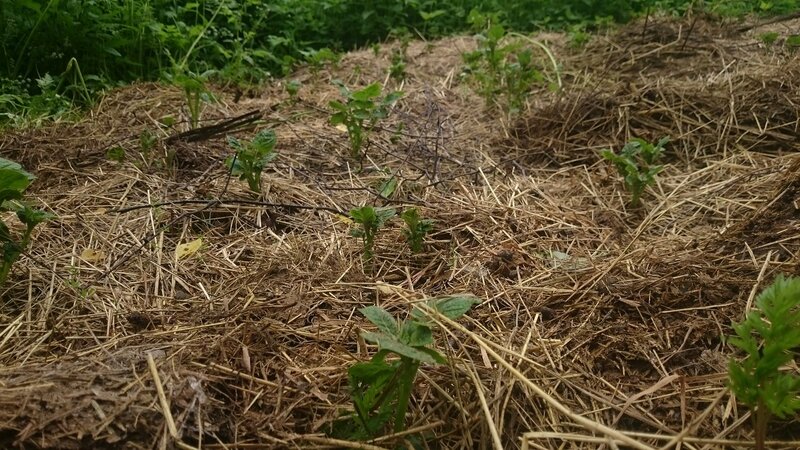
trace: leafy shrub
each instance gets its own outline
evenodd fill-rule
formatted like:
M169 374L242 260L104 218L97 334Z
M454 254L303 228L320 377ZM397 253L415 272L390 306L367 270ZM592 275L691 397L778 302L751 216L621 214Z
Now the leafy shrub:
M2 249L2 261L0 261L0 287L4 284L10 272L12 266L29 245L32 232L36 226L51 217L48 213L30 207L20 202L26 189L35 178L34 176L22 169L21 165L0 157L0 212L14 212L19 220L26 228L18 238L0 217L0 245Z
M388 424L393 422L393 432L405 431L405 418L416 375L421 364L445 364L446 359L433 348L432 329L434 325L420 308L414 307L410 319L398 322L389 312L379 306L367 306L359 311L378 328L378 332L363 332L362 337L367 341L378 345L379 350L370 361L356 363L348 370L351 397L354 408L353 415L334 423L333 434L344 438L365 440L380 435ZM448 318L455 320L469 311L479 301L475 296L459 295L431 299L426 302L426 306ZM393 353L400 359L390 360L386 359Z
M463 58L466 64L465 72L467 76L476 82L479 92L489 105L500 100L503 108L513 113L520 110L534 85L550 82L550 87L555 90L561 83L547 80L541 67L535 60L532 48L526 46L522 40L509 40L504 26L499 23L497 17L487 16L474 12L470 17L470 22L479 27L486 23L486 28L477 35L478 49L472 52L463 53ZM552 54L547 47L536 41L529 41L543 50L554 64ZM559 69L553 64L556 71Z
M387 117L389 113L389 108L402 96L402 92L393 92L381 97L381 86L377 83L371 84L357 91L352 91L338 81L341 94L345 99L344 103L336 100L329 102L329 106L335 111L331 117L331 123L335 125L341 124L345 126L347 131L350 142L351 155L355 160L360 157L362 147L369 131L376 125L379 120Z
M608 149L601 151L602 156L613 163L622 177L626 188L631 194L631 206L638 206L640 202L640 197L646 187L654 184L656 175L662 170L662 166L656 164L662 155L665 146L669 141L669 137L663 137L655 145L638 138L626 143L619 155Z
M273 130L262 130L249 142L243 143L234 137L228 137L228 143L236 152L234 155L226 159L226 165L233 176L237 176L242 180L247 181L249 187L252 191L257 193L261 192L261 175L266 165L274 159L277 155L274 149L277 139Z
M433 221L429 219L422 219L416 208L408 208L400 215L407 227L402 231L412 252L417 253L421 252L423 247L423 240L426 234L433 229Z
M352 209L349 214L351 219L358 227L351 229L351 236L362 238L363 248L363 258L365 262L371 263L374 256L374 246L375 238L379 229L390 219L395 216L396 210L392 208L375 208L371 206L364 206L360 208Z
M763 290L756 300L756 309L749 312L743 322L732 324L736 334L727 341L734 347L748 354L742 362L732 359L729 363L729 374L730 386L737 398L754 411L754 418L757 449L763 449L771 414L783 419L800 411L800 376L780 370L795 360L800 343L800 278L778 276L770 286Z

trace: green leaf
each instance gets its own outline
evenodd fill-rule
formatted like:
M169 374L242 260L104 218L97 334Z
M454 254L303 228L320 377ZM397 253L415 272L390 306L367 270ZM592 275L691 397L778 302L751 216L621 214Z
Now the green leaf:
M403 343L391 336L379 333L365 332L361 334L365 340L375 343L382 349L388 350L405 357L425 363L433 364L437 362L432 356L427 353Z
M11 162L0 158L0 191L11 190L22 192L27 188L34 179L33 176L19 167L15 168L11 165L3 165L3 161Z
M259 154L264 154L272 151L277 143L276 133L272 130L262 130L252 139L251 144L253 149Z
M391 197L395 191L398 185L397 177L393 176L386 180L382 183L380 187L379 192L382 197L387 198Z
M393 316L384 309L377 306L370 306L359 309L359 311L382 332L392 336L397 336L399 331L396 321Z
M27 206L23 206L16 214L20 221L24 224L29 228L33 228L37 225L54 217L52 214L36 209L31 208Z
M350 98L354 100L361 101L368 101L380 95L381 91L381 86L377 83L373 83L358 91L354 92L350 94Z
M402 325L399 334L399 340L408 345L414 347L420 347L433 344L433 339L431 330L428 326L411 321L405 321Z
M453 295L436 298L426 301L427 306L452 320L457 319L470 310L472 306L481 302L481 300L475 296L470 294L464 294L462 295ZM425 313L417 308L412 311L412 317L425 321L426 317Z
M5 189L0 191L0 210L8 208L2 204L8 200L14 200L21 199L23 195L21 191L14 189ZM2 177L2 173L0 170L0 177Z

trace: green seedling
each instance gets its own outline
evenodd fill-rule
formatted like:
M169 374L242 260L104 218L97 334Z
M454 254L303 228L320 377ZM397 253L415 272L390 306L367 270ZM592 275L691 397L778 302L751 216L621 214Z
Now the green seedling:
M172 82L183 89L189 116L191 128L194 129L198 127L200 122L203 104L214 100L214 95L206 88L206 83L209 73L199 75L194 73L181 71L170 78Z
M776 32L765 32L758 36L761 41L765 46L770 47L776 42L780 35Z
M371 206L364 206L360 208L352 209L349 213L351 220L359 226L351 230L351 236L362 238L363 248L363 257L365 262L371 263L374 256L374 243L377 232L390 219L395 216L396 212L394 208L375 208Z
M389 69L389 76L397 81L403 81L406 77L406 60L405 47L401 49L396 49L392 52L391 61L391 65Z
M432 347L434 342L432 331L434 323L428 316L433 311L455 321L466 313L480 300L470 295L458 295L431 299L414 308L409 319L399 321L383 308L376 306L369 306L359 310L379 331L361 333L365 341L378 345L378 351L370 361L356 363L348 371L350 388L354 411L351 416L335 423L333 429L335 435L351 439L365 440L381 435L391 421L393 432L398 433L406 430L406 415L415 379L421 364L445 364L445 358ZM394 353L398 358L387 358Z
M253 139L248 142L243 143L234 137L228 137L228 144L236 151L235 155L228 157L225 163L233 176L238 176L240 180L246 181L251 191L257 193L261 193L261 175L266 165L274 159L277 155L274 149L277 141L274 131L270 130L262 130Z
M423 248L423 242L425 237L433 228L433 221L429 219L422 219L416 208L408 208L400 215L406 225L403 233L410 248L413 253L420 253Z
M19 220L25 227L20 236L16 236L0 217L0 245L2 249L2 261L0 261L0 287L4 284L10 272L12 266L26 249L30 243L32 232L37 225L51 218L50 214L40 210L32 208L20 202L26 189L35 178L18 164L0 157L0 212L14 212Z
M764 450L768 423L772 415L782 419L795 414L800 408L800 376L780 370L794 361L800 344L800 278L795 277L785 278L779 275L772 284L759 294L756 300L756 309L748 312L744 321L732 324L736 335L729 338L728 342L734 347L744 351L747 355L743 361L731 359L729 363L729 385L737 398L754 411L754 425L757 450Z
M501 106L511 113L520 111L534 86L547 83L553 91L559 89L561 84L557 65L549 48L542 43L521 35L507 34L505 28L494 19L473 11L469 19L473 26L482 26L488 24L484 30L477 35L479 49L461 55L466 63L465 75L474 81L480 94L489 106L499 101ZM526 46L523 40L539 48L548 56L556 74L556 80L548 79L542 65L535 60L533 50L530 46ZM514 42L507 38L512 36L520 38Z
M291 100L294 101L296 100L300 89L302 85L299 80L290 80L285 84L285 88Z
M800 35L791 35L786 38L785 43L786 48L792 52L794 52L800 49Z
M125 160L125 149L119 146L116 146L109 149L106 153L106 159L113 161L120 163Z
M602 156L613 163L622 177L626 188L631 194L631 205L635 207L640 205L640 198L645 188L655 183L656 176L664 167L657 164L664 150L664 146L669 142L669 137L663 137L655 145L638 138L626 143L619 155L608 149L601 151Z
M351 91L340 82L335 82L339 87L341 94L344 98L344 102L334 100L329 103L334 112L330 120L333 125L345 125L350 142L351 156L355 159L360 159L362 147L367 137L367 133L373 129L378 121L387 117L391 106L403 96L402 92L393 92L381 97L381 86L377 83L373 83L358 91Z
M312 73L317 74L326 64L330 64L335 67L339 63L341 56L328 48L324 48L316 50L313 49L299 52L304 56L306 61L311 69Z

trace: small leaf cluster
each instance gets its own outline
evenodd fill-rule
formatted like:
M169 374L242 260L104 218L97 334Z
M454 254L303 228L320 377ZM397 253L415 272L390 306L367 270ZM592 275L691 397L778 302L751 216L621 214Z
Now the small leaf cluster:
M637 138L632 140L625 145L618 155L609 149L601 151L602 157L612 162L622 177L626 188L631 194L631 205L635 207L640 204L640 198L645 188L655 183L656 176L664 167L657 164L663 153L664 147L669 141L669 137L664 137L655 144L650 143L643 139Z
M800 376L780 370L795 360L800 343L800 278L794 277L786 278L780 274L772 284L759 294L756 300L756 309L749 312L743 322L732 324L736 335L729 338L728 342L734 347L745 352L748 356L742 361L731 359L729 363L729 376L730 386L738 399L751 408L756 408L756 415L770 413L784 419L800 410ZM761 422L766 427L766 419Z
M362 332L364 340L378 345L378 351L370 361L356 363L348 370L348 375L354 411L353 416L334 424L334 433L351 439L367 439L380 435L391 421L394 433L405 430L405 418L415 378L421 364L444 364L447 360L433 348L433 323L421 308L416 307L412 310L410 319L398 321L386 310L377 306L367 306L359 311L378 328L377 332ZM429 308L448 318L455 320L467 313L480 300L470 295L456 295L431 299L425 302ZM386 359L394 353L399 359Z
M252 191L257 193L261 192L261 175L266 165L276 157L275 146L277 142L276 136L273 130L262 130L252 139L248 142L243 143L234 137L228 137L228 144L236 151L235 155L231 156L226 159L226 165L233 176L237 176L242 180L247 181L249 187Z
M367 137L367 133L374 128L378 121L387 117L391 106L402 97L403 93L399 91L392 92L381 97L381 84L375 83L353 92L341 83L337 81L344 102L336 100L331 101L329 105L334 111L330 120L333 125L342 125L346 127L350 143L351 156L355 159L359 159L362 147Z
M383 227L388 220L395 216L396 212L395 208L375 208L371 206L365 206L350 210L350 217L358 227L351 230L351 235L355 237L361 237L363 244L363 256L365 261L371 262L374 256L374 244L376 235L379 229Z
M49 213L33 208L20 202L25 191L35 177L23 169L19 164L0 157L0 212L14 212L19 220L25 227L20 237L14 235L6 223L0 217L0 245L2 249L2 261L0 261L0 286L2 286L7 278L13 265L30 243L31 235L36 226L52 217Z
M408 208L400 215L407 227L402 231L410 248L413 253L418 253L422 251L424 237L433 229L433 221L429 219L422 219L416 208Z
M363 245L363 257L364 261L371 264L374 257L374 246L377 233L385 224L397 214L396 209L392 208L376 208L369 205L353 209L349 213L350 218L356 226L350 232L352 236L361 238ZM416 208L408 208L400 215L407 227L402 231L412 253L418 253L422 251L424 238L433 228L433 220L422 218ZM389 189L388 185L385 189Z
M478 49L472 52L466 52L462 56L466 64L465 74L477 84L479 94L485 99L488 106L500 99L505 104L501 105L510 112L515 113L521 110L525 101L534 85L544 83L545 77L533 57L533 51L519 42L503 43L507 30L494 18L490 18L473 11L469 20L475 25L488 23L485 29L476 36L478 40Z

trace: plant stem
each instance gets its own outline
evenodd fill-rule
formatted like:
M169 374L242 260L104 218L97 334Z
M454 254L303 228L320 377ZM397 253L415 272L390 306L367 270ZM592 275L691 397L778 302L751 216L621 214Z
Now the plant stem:
M769 412L763 400L759 400L755 413L755 434L756 450L765 450L765 445L767 430L767 426L769 419Z

